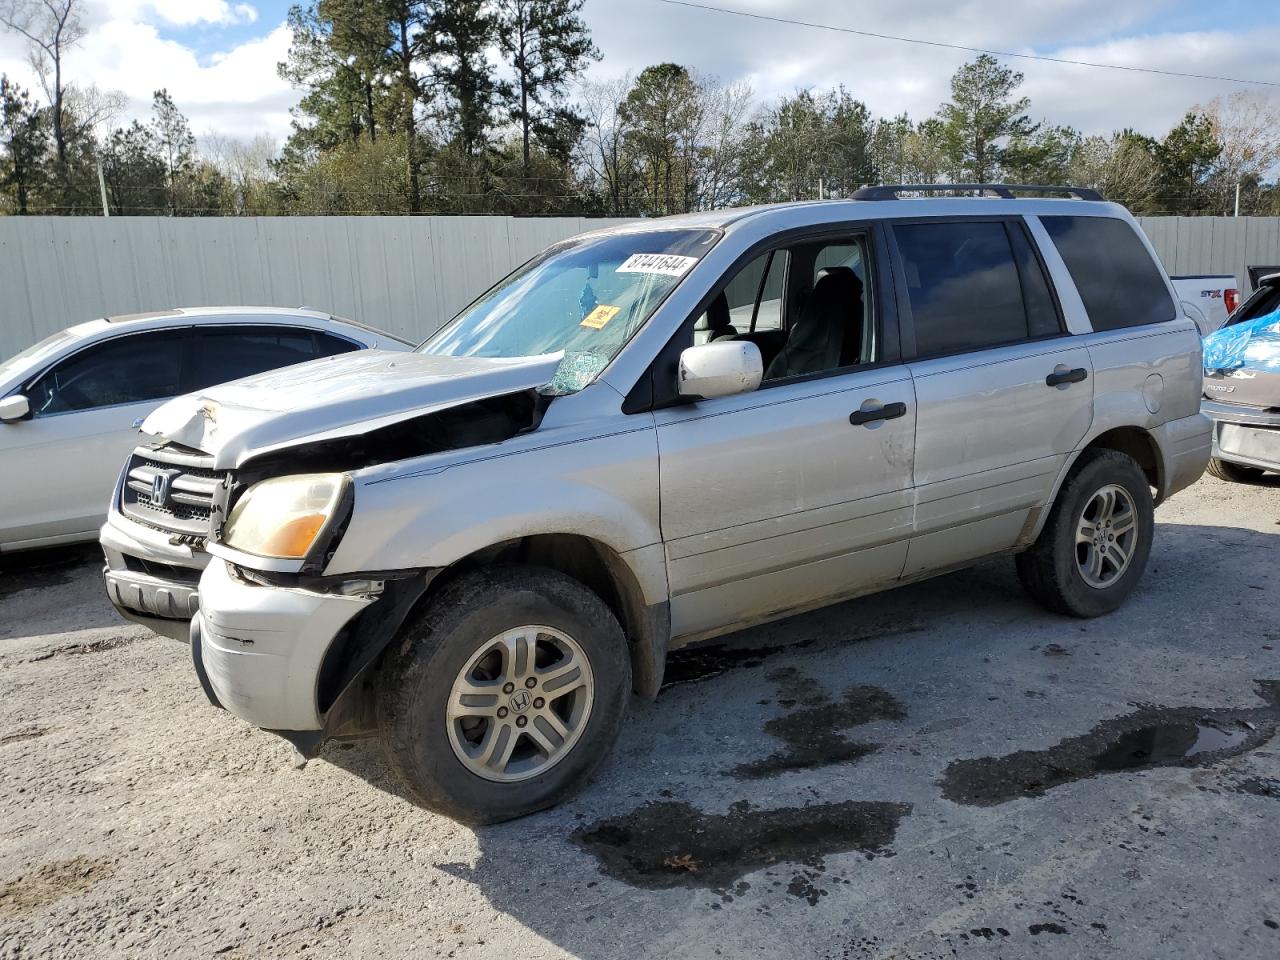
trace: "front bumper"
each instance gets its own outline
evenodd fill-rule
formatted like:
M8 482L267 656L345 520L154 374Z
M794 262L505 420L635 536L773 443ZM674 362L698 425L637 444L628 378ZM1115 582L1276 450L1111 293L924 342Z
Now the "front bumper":
M328 649L350 621L376 599L371 596L350 596L291 588L269 587L246 581L234 574L225 560L213 559L200 580L200 603L194 628L199 630L201 662L209 685L219 704L235 715L259 727L277 731L322 730L324 723L317 696L321 667Z
M104 583L109 600L122 616L145 625L162 635L185 641L188 637L190 620L199 608L198 583L200 575L209 562L209 556L202 550L169 542L171 535L136 522L112 509L98 536L105 556Z
M1212 457L1230 462L1272 471L1280 471L1280 413L1262 408L1206 400L1202 404L1202 410L1213 420Z

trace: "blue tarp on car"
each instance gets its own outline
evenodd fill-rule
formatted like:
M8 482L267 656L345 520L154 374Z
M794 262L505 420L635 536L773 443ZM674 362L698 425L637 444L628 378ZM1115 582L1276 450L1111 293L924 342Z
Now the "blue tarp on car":
M1203 367L1207 370L1228 370L1242 368L1270 370L1280 370L1280 308L1253 320L1219 329L1203 338Z

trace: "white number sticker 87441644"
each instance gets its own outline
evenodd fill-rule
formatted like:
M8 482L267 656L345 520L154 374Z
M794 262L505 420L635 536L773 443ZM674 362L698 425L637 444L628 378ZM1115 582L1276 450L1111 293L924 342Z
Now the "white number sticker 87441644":
M643 254L634 254L615 269L616 273L649 273L680 277L697 262L697 258L670 254Z

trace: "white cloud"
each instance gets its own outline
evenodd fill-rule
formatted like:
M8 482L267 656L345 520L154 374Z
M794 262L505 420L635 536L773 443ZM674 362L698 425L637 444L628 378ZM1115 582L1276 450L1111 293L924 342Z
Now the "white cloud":
M179 26L252 24L258 21L258 10L249 3L232 4L226 0L100 0L96 13L108 21L121 20L140 21L150 19L149 14L153 15L166 23Z
M166 87L198 135L211 131L248 138L264 132L282 139L289 131L290 111L299 94L277 75L276 66L287 54L291 34L283 23L264 35L203 59L179 41L162 37L155 24L123 16L99 21L67 56L66 69L71 82L92 83L104 90L119 90L129 98L124 121L148 118L155 90ZM12 37L0 35L0 71L9 73L34 90L39 87L20 46ZM212 4L192 3L212 13Z
M829 87L842 83L881 116L907 112L918 120L930 115L950 96L949 77L975 53L755 20L658 3L647 4L641 17L633 0L593 0L584 10L604 59L591 69L594 76L614 76L662 61L678 62L725 80L747 79L763 102L803 87ZM1254 26L1243 32L1173 33L1119 40L1112 38L1158 17L1168 0L1135 0L1123 5L1110 0L1074 0L1052 4L988 4L950 0L871 0L855 5L835 0L707 0L712 3L761 14L995 50L1280 81L1280 61L1273 53L1280 41L1280 28ZM1074 125L1089 133L1130 127L1156 135L1164 134L1193 105L1241 88L1235 84L1010 59L1005 62L1026 75L1022 92L1032 99L1031 115Z
M748 80L762 102L805 86L828 87L842 83L881 116L906 112L918 119L931 115L949 95L950 74L975 54L715 14L646 0L591 0L583 12L605 59L591 68L594 77L614 76L663 61L676 61L725 80ZM977 47L1190 72L1280 80L1280 27L1264 24L1239 31L1171 32L1121 37L1159 19L1172 0L1065 0L1052 4L987 3L980 0L869 0L852 6L845 0L710 0L759 13ZM130 118L148 115L152 91L166 86L199 134L212 131L244 137L266 132L282 140L289 132L289 111L300 95L276 75L276 64L287 55L289 33L282 23L249 41L200 57L186 44L160 35L163 27L189 29L255 21L257 8L231 0L93 0L90 35L67 58L71 80L124 91L130 99ZM1128 126L1160 136L1192 106L1241 87L1233 84L1011 59L1026 76L1023 92L1032 99L1032 116L1100 133ZM0 33L0 69L36 88L19 41Z

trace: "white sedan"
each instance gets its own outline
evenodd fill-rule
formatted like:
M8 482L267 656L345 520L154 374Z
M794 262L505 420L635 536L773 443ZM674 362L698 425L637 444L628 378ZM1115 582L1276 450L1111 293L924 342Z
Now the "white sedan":
M122 464L138 443L138 426L150 412L172 397L275 368L365 348L409 350L412 344L386 333L314 310L247 307L178 309L95 320L69 328L0 363L0 552L97 539Z

